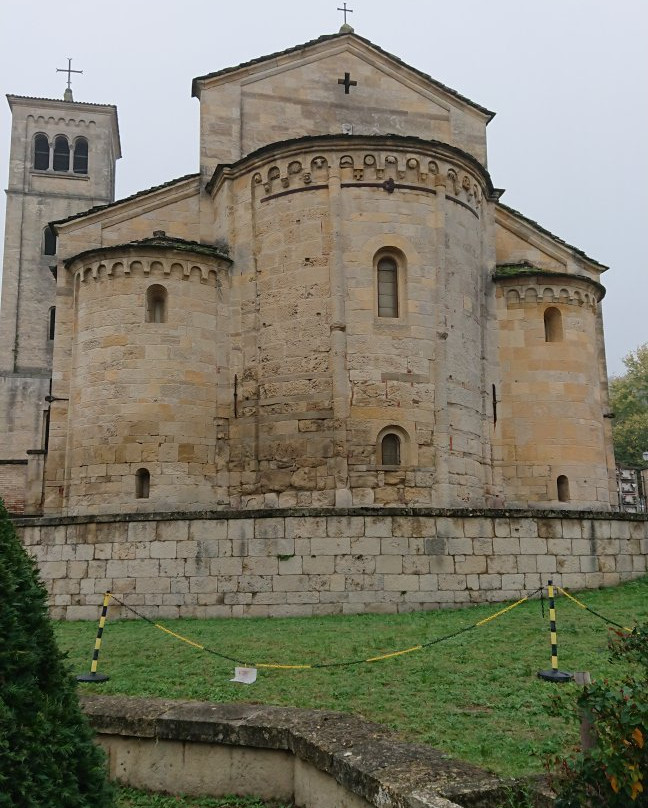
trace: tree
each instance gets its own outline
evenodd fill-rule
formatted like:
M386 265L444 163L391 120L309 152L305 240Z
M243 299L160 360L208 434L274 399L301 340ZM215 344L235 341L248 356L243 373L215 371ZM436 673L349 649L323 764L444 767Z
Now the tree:
M616 462L622 465L633 467L644 467L648 465L641 455L648 450L648 342L627 355L623 361L627 370L625 375L610 379L610 403L615 416L613 428L613 437Z
M65 666L64 657L56 645L52 626L47 614L46 593L39 579L34 561L26 554L0 499L0 808L108 808L113 805L113 790L107 781L104 754L94 743L91 730L78 704L75 681Z

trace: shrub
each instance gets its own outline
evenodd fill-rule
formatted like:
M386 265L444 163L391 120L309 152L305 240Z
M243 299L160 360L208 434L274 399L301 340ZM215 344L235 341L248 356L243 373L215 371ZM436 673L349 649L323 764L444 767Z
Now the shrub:
M79 707L75 682L66 667L63 654L58 650L47 613L46 593L39 580L35 564L20 544L3 504L0 499L0 808L108 808L113 805L113 792L107 781L103 752L94 744L89 726Z
M558 793L556 808L644 808L648 803L648 624L637 628L630 634L615 631L610 642L611 658L635 663L635 669L614 686L606 680L585 686L571 707L567 707L565 697L557 699L554 710L580 720L585 714L591 722L593 731L593 748L581 750L575 758L558 760L558 771L554 781L554 787Z

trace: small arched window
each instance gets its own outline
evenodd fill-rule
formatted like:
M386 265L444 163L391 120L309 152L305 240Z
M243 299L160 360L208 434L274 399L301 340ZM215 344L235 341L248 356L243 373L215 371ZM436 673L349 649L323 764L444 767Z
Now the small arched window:
M43 255L51 256L56 254L57 244L56 236L49 226L43 230Z
M81 174L88 174L88 143L87 139L83 137L78 137L74 144L73 167L74 173Z
M46 135L42 134L37 134L34 139L34 169L39 170L49 170L50 152L49 142Z
M545 342L559 342L563 340L563 333L562 316L560 310L555 307L550 307L545 310L544 315Z
M399 436L393 433L386 433L382 439L381 444L381 465L386 465L397 466L401 464L401 442Z
M55 307L50 307L48 314L48 340L50 341L54 339L55 331L55 315L56 311Z
M150 472L145 468L141 468L137 470L135 477L135 490L136 498L149 498L150 490Z
M378 317L398 318L399 314L398 285L398 265L396 259L390 255L379 258L377 265L377 299Z
M568 502L570 499L569 481L566 475L560 475L557 479L557 486L558 500L561 502Z
M70 149L67 137L60 135L55 138L54 145L53 167L54 171L66 172L69 171L70 155Z
M157 323L161 323L166 322L167 316L167 291L163 285L155 284L147 288L146 297L146 322Z

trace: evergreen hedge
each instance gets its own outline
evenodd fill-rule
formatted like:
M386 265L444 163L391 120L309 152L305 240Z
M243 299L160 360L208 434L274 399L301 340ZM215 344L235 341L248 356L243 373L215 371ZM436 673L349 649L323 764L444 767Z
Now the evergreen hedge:
M62 653L58 650L47 612L46 593L39 579L36 566L22 546L0 499L0 808L111 808L114 804L113 790L106 778L105 755L94 743L91 730L78 704L75 681L68 670Z

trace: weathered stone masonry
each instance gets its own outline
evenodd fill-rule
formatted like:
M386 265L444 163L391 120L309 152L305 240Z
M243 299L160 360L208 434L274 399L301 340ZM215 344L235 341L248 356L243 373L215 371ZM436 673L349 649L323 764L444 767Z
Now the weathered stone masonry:
M244 512L215 512L191 514L128 514L115 516L20 519L15 522L29 551L37 558L49 595L54 618L96 619L103 592L108 590L149 617L221 617L349 614L366 611L399 612L516 598L550 579L571 589L612 585L645 573L648 548L648 519L629 514L610 517L600 514L547 511L462 510L357 508L353 509L284 509Z

